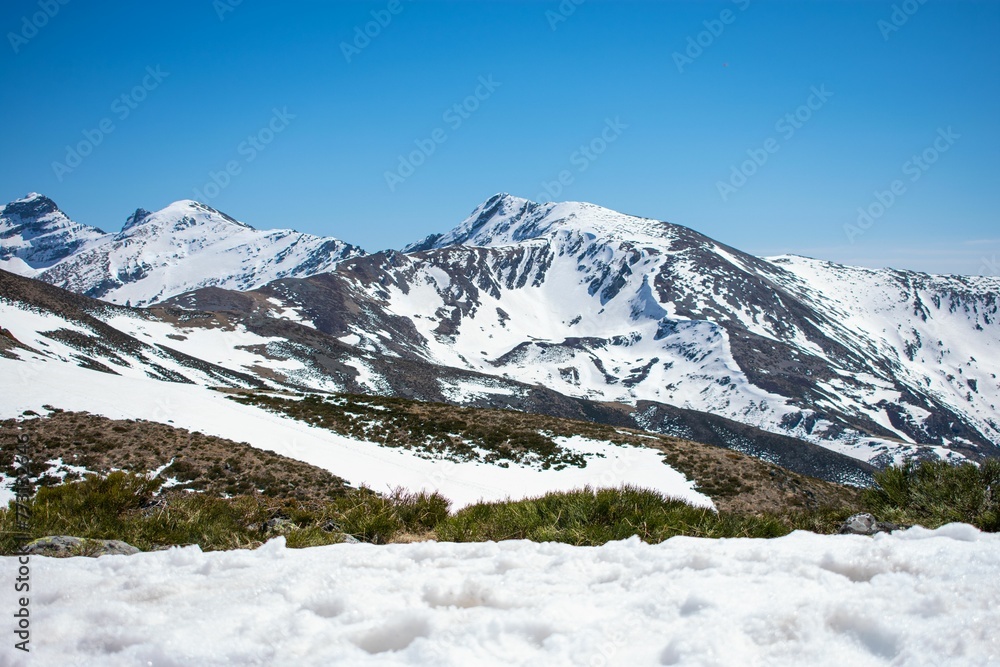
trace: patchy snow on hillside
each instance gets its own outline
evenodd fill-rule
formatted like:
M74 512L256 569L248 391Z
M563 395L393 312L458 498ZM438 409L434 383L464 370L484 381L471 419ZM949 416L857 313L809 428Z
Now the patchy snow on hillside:
M225 395L202 386L160 381L143 377L124 377L90 370L57 361L20 361L0 359L0 374L11 381L0 383L0 419L16 417L28 409L44 414L44 404L71 411L85 411L115 419L145 419L242 442L323 468L355 485L366 485L382 493L398 487L414 491L437 491L452 501L453 510L476 502L523 498L589 486L616 487L626 483L653 489L698 506L714 507L710 498L694 490L694 484L665 463L657 450L623 446L581 438L556 439L560 445L586 456L586 468L541 469L527 465L511 464L507 467L476 462L427 458L409 450L356 440L276 414L229 400Z
M995 665L1000 658L1000 538L959 523L931 531L918 528L872 538L797 532L783 538L714 540L678 537L650 546L634 538L593 548L523 541L472 544L428 543L380 546L354 543L290 551L279 537L256 550L203 553L195 546L137 555L63 559L32 557L31 658L4 647L5 664L15 666L98 665L102 667L256 665L432 666L436 667L718 665L758 666ZM14 579L16 559L0 559L0 577Z

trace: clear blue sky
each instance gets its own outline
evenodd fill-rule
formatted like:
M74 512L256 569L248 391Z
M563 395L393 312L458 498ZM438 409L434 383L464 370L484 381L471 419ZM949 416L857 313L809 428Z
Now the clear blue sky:
M355 34L391 3L242 0L90 3L72 0L42 22L38 0L7 0L0 9L2 79L0 197L6 202L34 190L50 195L73 219L116 231L135 207L151 209L208 192L208 203L259 228L285 227L342 238L371 250L397 246L454 226L485 198L500 190L534 199L565 170L560 200L589 201L621 211L681 223L744 250L763 255L790 252L851 263L957 273L995 272L1000 242L1000 2L895 0L917 11L895 19L891 2L802 1L604 2L553 2L405 1L367 44ZM879 213L875 192L890 190L894 180L900 193L884 213L850 236L843 226L857 224L859 206ZM386 178L418 141L435 149L403 182ZM768 159L724 199L719 188L751 154ZM96 145L70 172L52 167L82 142ZM239 171L223 189L204 186L231 161ZM700 38L705 47L679 70L675 55ZM577 151L584 144L602 148L602 131L609 142L593 159ZM479 92L470 112L447 111ZM933 165L908 162L927 150ZM797 109L804 122L777 122ZM295 118L274 118L274 108Z

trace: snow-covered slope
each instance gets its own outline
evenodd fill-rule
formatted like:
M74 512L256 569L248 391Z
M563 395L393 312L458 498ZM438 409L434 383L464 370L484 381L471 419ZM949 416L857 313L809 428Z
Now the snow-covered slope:
M83 411L112 418L150 420L242 442L323 468L355 485L386 492L399 487L416 492L441 492L456 510L475 502L539 496L550 491L566 491L587 486L618 486L625 483L656 490L698 506L715 507L710 498L694 490L694 484L664 462L658 450L629 447L579 437L560 439L559 445L586 458L584 468L544 469L536 465L514 463L504 466L478 462L428 458L409 450L351 438L228 399L225 395L199 385L160 381L156 378L103 373L48 358L29 358L23 362L0 358L0 372L18 381L0 383L0 419L15 417L28 409L44 415L46 404L70 411Z
M862 459L883 463L917 453L916 443L939 446L938 455L960 456L1000 452L999 383L992 369L1000 367L999 278L931 277L903 272L859 270L827 264L823 276L787 259L770 261L748 255L681 226L624 215L586 203L538 204L504 194L489 199L451 233L430 237L408 248L409 254L378 254L347 263L326 281L362 306L354 321L328 318L318 309L320 327L366 348L541 385L571 396L633 404L655 401L719 415L771 431L807 439ZM274 285L292 303L308 304L295 280ZM916 336L941 352L913 355ZM864 281L864 291L850 286Z
M301 277L329 271L343 259L364 254L360 249L333 238L324 238L287 230L259 231L206 205L189 200L181 200L153 213L138 208L127 220L121 231L111 235L73 223L49 200L39 195L33 195L6 206L0 221L0 232L4 256L8 254L6 269L84 294L119 304L147 305L199 287L215 286L237 290L253 289L281 277ZM28 264L23 267L13 256Z
M904 437L916 434L960 446L971 429L1000 444L1000 381L1000 278L980 276L938 276L912 272L851 267L801 257L785 256L770 260L788 273L776 274L775 281L800 301L826 317L825 333L866 359L877 381L856 382L866 377L836 378L818 384L827 393L832 406L866 405L874 419ZM886 392L870 391L880 381Z
M445 452L432 455L353 438L232 400L209 387L285 388L289 385L338 390L344 380L319 373L309 359L288 354L285 338L258 335L241 324L203 314L178 317L178 312L126 308L104 304L39 283L0 272L0 415L0 419L14 418L29 410L43 414L47 406L117 418L150 420L251 444L321 467L354 484L385 491L399 487L414 491L438 491L451 500L455 509L482 500L530 497L557 490L630 484L653 489L700 506L714 507L712 500L694 489L694 484L664 462L662 453L652 448L627 446L580 436L556 438L558 446L581 456L586 465L553 469L538 462L488 463L477 460L451 460Z
M88 243L104 237L105 233L99 229L82 225L71 220L60 211L53 201L37 193L31 193L25 197L10 203L0 208L0 268L27 276L34 276L62 260L68 258Z
M309 349L320 374L341 375L345 366L371 392L427 396L430 382L449 400L466 404L513 392L510 383L546 388L559 397L628 404L643 427L683 436L685 427L663 412L664 405L717 415L770 432L802 439L881 465L911 455L965 456L1000 455L1000 327L1000 278L931 276L911 272L859 269L799 258L755 258L679 225L625 215L590 204L572 202L541 204L500 193L478 207L451 232L431 236L399 252L366 255L340 242L286 232L258 232L196 202L179 202L153 215L139 210L119 234L98 237L39 273L38 278L78 292L133 305L163 302L182 308L233 313L262 332L260 314L298 324L288 344ZM357 357L328 364L329 336ZM496 383L461 380L462 373L496 377ZM301 337L301 327L311 327L328 339Z
M138 309L112 305L0 270L0 357L11 361L0 389L12 414L46 405L99 412L135 404L141 409L131 416L165 422L202 413L187 403L164 403L162 398L178 390L197 404L214 405L215 393L199 391L206 387L269 388L397 395L421 401L499 408L607 424L616 428L643 428L651 410L690 440L741 451L803 474L834 481L863 484L871 480L869 467L802 441L770 434L710 415L650 404L640 414L617 405L574 399L540 387L359 348L319 330L309 319L310 310L291 306L271 290L240 293L214 288L198 292L202 300L217 294L213 313L158 306ZM641 456L634 461L614 447L593 444L592 438L562 445L600 459L602 452L584 451L599 445L608 463L629 474L601 476L601 484L654 483L646 476L662 469ZM564 472L558 478L563 482L594 483L593 469ZM538 490L549 478L529 472L517 480L518 488ZM278 437L266 428L254 426L244 440L265 443ZM447 458L434 463L435 475L456 481ZM411 465L410 476L430 475L428 460ZM545 418L535 420L540 433L563 428ZM506 471L491 489L510 490L513 479ZM211 409L206 414L211 419L237 408ZM211 422L191 427L213 433ZM462 486L461 498L474 492ZM580 433L595 433L586 427Z
M1000 537L955 523L933 531L915 528L873 538L796 532L783 538L714 540L678 537L650 546L634 538L597 547L518 541L473 544L433 543L390 545L347 544L288 550L280 537L257 549L203 553L195 546L130 556L61 559L31 558L32 584L40 582L31 602L31 660L6 646L10 666L101 665L295 665L485 667L519 665L535 667L705 665L873 667L878 666L995 665L999 654L996 632L1000 619ZM0 577L14 581L17 559L0 560Z

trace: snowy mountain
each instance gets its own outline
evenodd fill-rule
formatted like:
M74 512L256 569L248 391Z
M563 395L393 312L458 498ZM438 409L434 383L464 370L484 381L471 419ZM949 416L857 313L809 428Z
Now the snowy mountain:
M76 253L83 246L104 236L104 232L99 229L82 225L71 220L60 211L53 201L37 193L33 193L0 208L0 268L24 275L33 276Z
M24 410L40 411L46 404L67 410L83 410L114 418L138 418L179 425L284 453L352 479L376 485L393 480L419 490L422 480L450 481L448 489L474 500L477 486L463 486L453 470L442 479L426 461L373 452L377 444L332 439L351 449L360 468L352 469L345 452L332 455L328 437L307 436L299 422L274 427L260 422L260 411L250 406L239 407L208 388L325 391L402 396L420 401L496 408L606 424L614 428L644 428L651 408L689 440L742 451L803 474L839 482L864 483L870 480L871 467L813 444L765 432L720 417L651 403L638 410L569 397L538 386L359 348L317 329L303 312L274 295L269 289L243 293L210 288L198 291L202 301L213 301L218 313L183 309L168 304L139 309L112 305L0 270L0 371L10 381L0 384L0 418L17 416ZM509 484L498 478L492 496L501 497L512 492ZM314 442L316 460L307 457L302 442ZM376 468L380 478L363 464L374 457L382 461Z
M499 194L481 205L456 229L407 247L408 254L382 253L348 261L330 274L302 281L278 281L267 290L302 311L318 328L362 349L540 385L564 395L639 406L644 400L691 409L812 441L878 464L915 452L914 443L938 446L937 455L968 456L998 452L1000 384L993 370L1000 366L999 279L933 276L908 272L859 269L799 258L760 259L740 252L681 226L624 215L586 203L539 204ZM208 305L198 293L177 299L177 304L203 308ZM651 409L648 428L670 429Z
M178 201L154 213L139 209L128 218L120 233L110 234L72 222L49 199L35 194L9 204L0 213L0 235L6 269L93 297L120 304L147 305L188 290L210 286L239 290L253 289L281 277L311 275L329 270L344 259L364 253L358 248L332 238L323 238L287 230L260 231L204 204L188 200Z
M878 466L906 456L978 457L1000 453L1000 321L1000 278L936 276L912 272L853 268L799 257L757 258L681 226L630 216L585 203L536 203L501 193L487 200L451 232L433 235L404 249L368 255L341 242L287 232L259 232L196 202L179 202L156 213L137 211L118 235L73 228L75 235L96 234L49 266L32 269L41 280L117 303L150 304L211 314L270 342L259 348L269 363L236 367L262 378L276 372L275 358L300 369L280 380L302 387L331 388L531 411L615 423L616 418L652 431L700 439L764 456L790 457L787 448L761 437L762 432L809 442ZM27 257L33 238L19 235L9 246ZM753 430L754 437L738 434L737 423Z

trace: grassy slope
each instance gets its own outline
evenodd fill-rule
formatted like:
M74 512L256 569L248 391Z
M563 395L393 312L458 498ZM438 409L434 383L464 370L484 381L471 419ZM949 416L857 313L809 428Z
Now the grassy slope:
M865 509L885 521L933 526L952 521L966 521L986 530L1000 530L1000 461L990 460L979 467L927 462L878 474L879 487L861 491L799 476L735 452L682 440L585 423L496 410L479 410L393 399L344 395L297 401L244 393L236 398L342 432L379 441L382 434L399 446L421 447L451 456L487 456L571 465L550 436L574 434L660 449L670 463L692 477L719 504L720 512L694 508L646 489L585 489L518 501L476 504L449 515L447 500L437 495L397 493L386 495L351 487L329 472L250 446L150 422L112 420L83 413L53 412L47 416L0 422L0 469L12 476L14 434L29 431L36 463L59 459L103 474L85 479L42 477L32 507L31 537L58 534L127 541L144 550L175 544L197 543L206 549L253 547L280 533L295 547L340 542L345 534L373 543L434 539L456 541L515 539L551 540L586 545L637 535L652 543L680 534L707 537L774 537L798 528L833 533L848 514ZM0 553L16 550L12 510L0 510ZM184 480L180 486L163 491L163 478L172 476ZM159 478L151 480L144 475L173 461ZM470 449L470 441L487 453Z
M855 489L801 475L737 452L674 437L594 423L505 410L461 407L396 398L345 394L327 395L311 394L304 398L241 390L228 390L234 400L269 410L351 437L461 460L478 459L503 465L512 462L533 462L542 467L557 467L582 464L575 455L559 447L552 437L577 435L636 447L652 447L662 452L666 462L696 482L698 490L712 498L720 510L782 512L792 508L811 509L852 504L858 496Z

